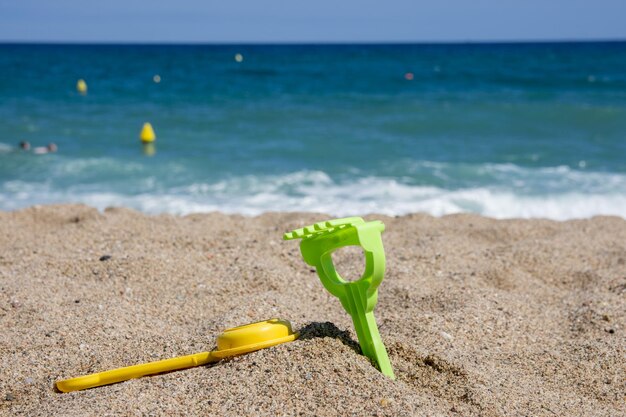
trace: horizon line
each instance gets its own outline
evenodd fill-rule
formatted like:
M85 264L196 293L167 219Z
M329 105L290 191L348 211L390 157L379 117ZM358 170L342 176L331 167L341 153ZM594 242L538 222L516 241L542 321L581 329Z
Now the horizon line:
M116 41L94 40L87 41L41 40L0 40L0 45L94 45L163 46L182 46L186 45L209 46L296 46L312 46L327 45L331 46L368 45L455 45L482 44L545 44L568 43L626 43L626 38L608 38L586 39L564 38L562 39L518 39L486 40L429 40L415 41L411 40L383 41L370 40L366 41L160 41L138 41L132 40Z

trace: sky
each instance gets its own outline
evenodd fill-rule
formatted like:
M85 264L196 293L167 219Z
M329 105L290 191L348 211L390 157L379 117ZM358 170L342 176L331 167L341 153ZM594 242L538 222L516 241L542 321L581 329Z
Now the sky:
M0 0L0 41L89 42L190 42L213 43L324 42L434 42L626 39L626 0L318 0L314 1L292 0L180 0L174 1L144 0Z

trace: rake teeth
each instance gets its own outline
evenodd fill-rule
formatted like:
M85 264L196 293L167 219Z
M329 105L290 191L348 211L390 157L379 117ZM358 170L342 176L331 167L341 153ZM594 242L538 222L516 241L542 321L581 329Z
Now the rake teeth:
M349 217L347 218L337 219L319 222L305 227L288 232L283 235L283 240L289 240L301 238L307 238L323 234L331 233L337 230L356 225L364 223L364 220L360 217Z

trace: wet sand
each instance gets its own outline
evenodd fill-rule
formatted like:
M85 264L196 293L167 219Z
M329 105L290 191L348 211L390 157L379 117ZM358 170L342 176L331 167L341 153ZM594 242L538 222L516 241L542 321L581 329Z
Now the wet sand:
M123 208L108 209L103 213L83 205L42 206L0 214L0 415L287 415L614 416L626 414L626 221L615 216L564 222L537 220L495 220L472 215L458 215L439 218L418 214L399 217L366 216L384 221L387 274L380 288L376 317L398 380L385 379L359 352L350 318L301 258L297 241L282 241L282 233L329 217L321 214L272 213L252 218L215 213L185 216L148 216ZM216 336L226 328L274 317L288 318L303 335L297 341L205 366L67 394L54 392L54 381L118 367L213 349ZM359 252L348 250L337 254L338 269L346 276L357 276L363 266Z

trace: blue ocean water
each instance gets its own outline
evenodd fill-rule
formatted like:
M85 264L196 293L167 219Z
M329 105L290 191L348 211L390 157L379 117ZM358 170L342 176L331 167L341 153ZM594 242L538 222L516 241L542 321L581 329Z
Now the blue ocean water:
M473 212L500 218L518 217L577 218L607 213L626 217L626 42L586 43L419 45L153 45L0 45L0 210L11 210L35 204L81 202L101 208L123 205L151 213L167 212L180 214L218 210L231 213L254 214L269 211L314 211L339 215L372 213L399 214L422 211L437 215L460 212ZM146 121L153 123L157 136L154 153L144 152L137 135ZM25 140L37 147L56 142L59 152L42 156L16 150L18 142ZM77 94L74 84L83 77L89 86L88 95ZM243 62L233 59L241 53Z

